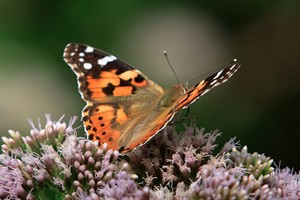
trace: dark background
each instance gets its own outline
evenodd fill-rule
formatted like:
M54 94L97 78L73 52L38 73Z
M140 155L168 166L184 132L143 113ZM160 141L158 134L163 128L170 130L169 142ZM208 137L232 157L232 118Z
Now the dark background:
M70 42L78 42L88 44L111 53L135 66L156 82L164 87L171 87L177 82L162 53L166 49L178 76L183 83L199 75L200 79L230 62L233 58L237 58L242 64L240 71L228 82L210 92L191 106L189 116L195 116L199 127L205 127L208 131L218 129L223 133L219 141L220 145L236 136L243 146L247 145L250 152L256 151L272 157L277 165L281 160L281 167L289 166L299 170L300 164L299 98L300 94L300 1L281 1L277 0L253 1L163 1L158 0L144 1L139 0L119 1L66 1L0 0L0 58L1 74L0 101L1 105L0 118L1 136L7 136L7 129L19 130L22 134L29 134L30 126L26 119L30 117L36 122L39 117L44 124L44 113L51 113L54 120L58 120L61 115L65 114L65 122L73 115L80 116L84 103L78 93L75 75L63 61L62 56L65 45ZM83 136L83 129L78 129L79 134ZM80 126L79 120L75 126Z

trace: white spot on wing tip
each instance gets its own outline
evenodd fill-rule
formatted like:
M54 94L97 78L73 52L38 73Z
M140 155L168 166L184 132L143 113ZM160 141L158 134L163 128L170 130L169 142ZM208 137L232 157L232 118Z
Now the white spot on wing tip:
M214 78L214 79L218 78L223 71L223 70L224 69L220 70Z
M79 52L79 56L82 57L85 55L82 51L80 54Z
M107 62L102 59L99 59L98 62L99 65L103 66L107 64Z
M89 63L85 63L84 62L83 67L88 70L92 68L92 65Z
M226 74L230 76L232 75L231 71L227 71Z
M218 80L215 80L211 82L210 85L214 85L217 81Z
M229 70L233 70L236 66L236 64L235 64L229 68L231 69Z
M108 62L111 62L117 59L116 57L111 55L112 56L107 56L103 58L98 60L98 64L102 66L106 65Z
M94 51L94 49L92 47L88 46L85 50L86 53L90 53Z

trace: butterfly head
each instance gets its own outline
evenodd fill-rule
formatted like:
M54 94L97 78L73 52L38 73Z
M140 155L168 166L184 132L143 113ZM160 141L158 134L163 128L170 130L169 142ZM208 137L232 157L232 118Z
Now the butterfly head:
M186 92L187 91L183 84L179 84L165 91L163 95L160 99L158 103L158 106L161 108L165 108L163 107L169 108L171 104L172 105L173 105L181 98L179 97L183 96Z

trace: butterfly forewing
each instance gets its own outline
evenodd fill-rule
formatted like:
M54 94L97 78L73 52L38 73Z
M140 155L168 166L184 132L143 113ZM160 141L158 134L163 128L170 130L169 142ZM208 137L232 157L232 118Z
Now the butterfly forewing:
M71 43L66 46L64 53L64 59L67 64L69 64L78 77L79 89L82 95L83 99L90 101L102 101L101 98L107 98L107 96L126 96L130 95L136 91L136 87L142 87L147 85L147 81L144 76L141 75L140 72L124 62L118 59L114 56L89 46L81 44L75 44Z
M180 109L185 108L213 88L225 82L239 69L240 65L235 58L230 64L229 66L213 74L200 82L188 90L184 96L182 98L178 104L175 110L179 110Z

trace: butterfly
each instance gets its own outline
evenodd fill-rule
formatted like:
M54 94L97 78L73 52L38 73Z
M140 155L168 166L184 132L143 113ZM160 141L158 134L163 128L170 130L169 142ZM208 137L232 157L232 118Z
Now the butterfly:
M125 153L130 151L145 143L166 126L166 125L174 116L180 110L186 108L197 99L209 91L209 90L226 81L237 71L240 66L235 58L229 66L208 77L187 90L182 83L168 89L164 89L145 76L143 73L126 63L120 60L114 56L84 44L70 43L65 48L63 57L66 63L70 66L77 76L79 91L83 99L87 103L82 112L82 120L89 140L98 141L100 146L106 142L109 148Z

